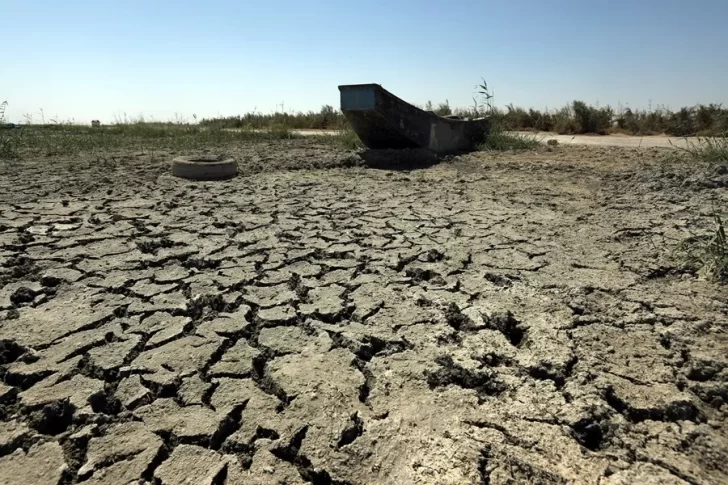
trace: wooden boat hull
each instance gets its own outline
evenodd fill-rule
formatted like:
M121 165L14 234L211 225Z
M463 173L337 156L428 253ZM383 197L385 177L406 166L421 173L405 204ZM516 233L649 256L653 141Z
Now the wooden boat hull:
M364 145L372 149L426 148L438 153L445 153L472 150L488 133L489 122L485 119L469 120L443 118L433 113L418 108L400 99L377 84L340 85L341 109Z

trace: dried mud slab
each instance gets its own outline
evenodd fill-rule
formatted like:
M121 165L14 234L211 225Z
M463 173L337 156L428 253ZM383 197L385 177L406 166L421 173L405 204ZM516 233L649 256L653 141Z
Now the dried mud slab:
M438 160L397 159L397 153L355 154L334 150L309 139L234 148L242 176L225 182L194 183L170 177L168 165L139 154L116 154L114 167L96 167L91 159L23 162L0 177L0 483L47 484L187 483L221 485L282 483L341 484L379 483L458 484L564 483L623 484L719 484L728 482L728 290L686 269L672 252L678 241L709 228L711 208L728 206L725 173L665 163L669 152L656 149L566 147L518 154L476 153Z

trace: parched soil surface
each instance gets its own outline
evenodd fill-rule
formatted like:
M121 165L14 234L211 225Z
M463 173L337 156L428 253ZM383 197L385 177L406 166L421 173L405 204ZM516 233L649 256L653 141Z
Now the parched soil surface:
M565 148L513 154L472 153L413 170L362 167L361 158L305 140L237 149L243 175L231 181L196 183L168 176L170 155L118 154L99 160L41 160L3 166L0 193L0 483L9 484L218 484L509 484L513 483L644 484L719 484L728 482L728 290L682 265L673 251L685 237L708 230L712 210L728 206L727 174L659 163L666 152L617 148Z
M585 145L608 146L639 148L687 148L700 143L699 137L675 137L659 135L642 136L618 134L612 135L562 135L551 132L542 132L526 131L524 132L513 132L526 137L531 137L544 142L553 139L564 145ZM308 129L292 130L296 135L305 136L316 136L339 133L334 130L327 131Z

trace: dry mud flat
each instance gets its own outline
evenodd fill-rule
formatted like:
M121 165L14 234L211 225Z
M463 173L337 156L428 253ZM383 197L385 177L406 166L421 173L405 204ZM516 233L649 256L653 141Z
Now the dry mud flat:
M726 175L658 165L665 152L609 148L565 148L528 154L470 154L412 171L364 168L351 156L304 142L253 147L237 152L245 176L226 182L194 183L169 177L167 164L132 155L110 163L38 161L5 168L0 184L0 482L6 484L121 484L145 482L168 484L562 483L717 484L728 482L728 291L677 266L668 254L677 241L706 227L711 208L728 206ZM328 169L284 170L314 164Z

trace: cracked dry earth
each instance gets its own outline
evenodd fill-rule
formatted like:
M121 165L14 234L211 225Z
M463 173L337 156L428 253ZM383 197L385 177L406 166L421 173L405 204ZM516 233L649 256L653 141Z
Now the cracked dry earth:
M681 269L668 256L674 242L704 227L711 208L728 202L725 180L698 180L690 170L658 168L660 153L598 148L560 148L550 152L459 156L422 170L386 170L361 167L257 171L227 182L195 183L169 177L167 164L136 159L110 170L65 162L20 164L0 177L0 482L6 484L367 484L372 483L469 484L552 483L720 484L728 481L728 326L726 289ZM291 152L269 145L265 156L285 158Z

